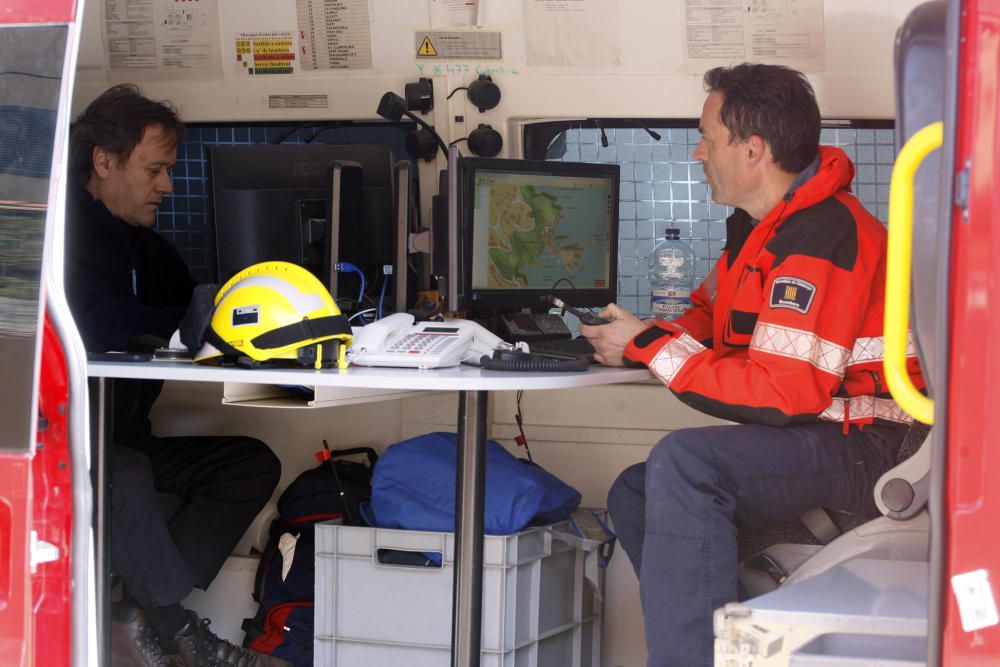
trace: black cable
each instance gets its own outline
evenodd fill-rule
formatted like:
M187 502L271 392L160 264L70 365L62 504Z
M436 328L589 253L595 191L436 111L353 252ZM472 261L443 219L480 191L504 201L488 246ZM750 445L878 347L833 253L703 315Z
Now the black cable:
M629 124L645 131L653 139L658 142L662 139L661 135L644 124L634 119L627 119L629 118L623 120Z
M519 437L515 438L515 442L519 445L524 447L529 461L533 463L533 460L523 428L523 420L521 412L521 401L523 393L523 389L516 392L516 408L515 419L520 435Z
M335 462L332 457L325 460L328 465L334 479L341 502L343 507L342 522L347 525L355 525L355 523L350 509L348 500L335 465ZM327 440L323 438L323 446L325 451L328 456L330 455L330 449Z
M463 137L452 141L447 145L452 146L462 141L467 141L468 139L467 137Z
M312 143L314 140L328 130L339 129L342 127L352 125L352 121L345 121L343 122L338 122L321 128L317 130L310 136L303 141L303 143L308 144Z
M550 289L555 289L561 282L565 282L569 285L571 289L577 289L574 284L570 279L564 277L559 279L552 285Z
M469 88L465 86L463 86L455 89L450 93L447 95L446 99L451 99L452 96L457 92L461 90L466 90Z
M24 76L34 78L52 80L61 80L62 76L54 76L22 71L0 71L0 75L7 75Z
M603 126L599 120L595 118L596 119L592 119L596 127L599 129L601 138L601 146L607 148L609 145L609 141Z
M307 126L304 124L299 124L292 128L275 139L272 143L275 144L280 144L289 137L300 130L304 129Z

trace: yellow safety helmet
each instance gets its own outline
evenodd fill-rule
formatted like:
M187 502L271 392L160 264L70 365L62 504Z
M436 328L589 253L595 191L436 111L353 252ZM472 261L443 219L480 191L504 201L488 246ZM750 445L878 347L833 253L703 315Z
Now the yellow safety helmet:
M204 343L194 360L199 363L221 358L237 360L244 356L256 362L284 360L318 368L335 364L341 369L347 366L345 353L352 341L351 329L347 318L341 314L328 290L311 272L295 264L279 261L269 261L250 266L232 277L216 294L211 321L205 332Z

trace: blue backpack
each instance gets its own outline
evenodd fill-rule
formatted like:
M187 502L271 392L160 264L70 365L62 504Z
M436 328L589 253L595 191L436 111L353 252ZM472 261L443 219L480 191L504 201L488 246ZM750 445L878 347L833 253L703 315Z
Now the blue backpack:
M455 433L435 432L400 442L387 448L375 467L372 480L371 513L370 522L380 527L447 532L454 531L455 501L455 475L457 455L457 437ZM582 494L535 464L515 457L494 440L487 441L484 530L486 534L501 535L515 533L530 525L549 524L565 519L579 506Z
M378 457L371 448L354 448L334 451L327 449L316 456L325 460L317 467L303 472L284 490L277 503L279 518L271 524L268 544L263 553L256 573L253 597L259 602L258 613L252 618L245 619L242 626L246 634L243 644L254 651L284 659L297 667L311 667L313 663L314 585L314 525L322 521L341 519L345 525L363 525L359 505L370 497L372 468ZM283 577L284 557L280 548L283 535L286 543L294 543L294 556ZM346 461L336 461L332 458L353 454L366 454L370 465Z

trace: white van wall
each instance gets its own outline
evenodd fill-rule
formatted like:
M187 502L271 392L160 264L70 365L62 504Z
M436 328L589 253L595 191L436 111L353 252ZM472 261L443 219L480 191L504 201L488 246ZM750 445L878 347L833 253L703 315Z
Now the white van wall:
M86 2L78 70L77 108L81 108L111 83L131 80L142 85L152 97L170 99L179 105L188 121L228 121L374 118L378 98L388 89L402 94L403 84L428 75L440 83L435 106L446 106L453 115L469 111L465 95L457 95L446 103L441 93L470 83L478 66L492 71L504 94L500 107L481 118L496 125L509 117L584 115L659 117L699 115L702 93L699 75L683 72L684 3L655 0L623 0L619 5L621 65L609 66L528 66L521 3L508 0L480 0L480 30L502 32L502 61L417 59L413 35L431 27L431 6L445 0L369 0L372 52L371 70L335 70L249 77L235 63L235 34L241 31L297 31L295 0L219 0L222 72L192 75L168 82L154 70L108 71L102 40L102 11L107 2ZM892 117L892 52L896 26L920 0L825 0L824 8L825 69L811 74L825 116ZM268 94L329 94L331 108L323 110L268 109ZM448 74L446 66L458 69L470 64L470 73ZM436 76L432 70L436 63L446 70Z
M481 123L488 123L504 136L504 156L518 156L520 148L511 128L513 119L567 117L698 118L704 97L700 75L684 71L684 3L655 0L622 0L618 3L620 66L528 66L522 8L534 0L480 0L480 31L501 32L502 60L429 60L416 58L415 33L431 28L432 7L446 4L446 0L368 0L372 50L372 69L311 71L287 75L249 76L236 62L235 38L238 32L287 31L297 35L296 0L219 0L218 40L222 63L212 71L165 75L155 70L108 71L103 35L105 1L86 2L74 108L78 112L112 83L137 82L151 98L173 100L187 122L298 121L377 118L375 111L381 95L390 90L402 95L404 84L428 75L434 82L435 109L424 118L437 129L446 143L466 136ZM919 0L812 0L823 7L824 70L808 73L817 93L822 112L826 117L887 118L893 117L892 58L896 27ZM497 108L480 114L461 93L446 101L447 94L475 80L477 70L491 72L503 95ZM316 109L271 109L270 95L327 95L327 107ZM424 219L429 220L429 205L436 188L435 173L445 165L439 154L436 162L421 164L421 201L425 203Z

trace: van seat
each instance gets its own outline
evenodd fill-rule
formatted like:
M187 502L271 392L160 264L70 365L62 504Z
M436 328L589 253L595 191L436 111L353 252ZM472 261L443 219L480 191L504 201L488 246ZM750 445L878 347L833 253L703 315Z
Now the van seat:
M739 529L738 536L740 580L746 598L760 595L787 583L816 575L841 562L863 555L868 558L910 560L927 558L928 521L925 509L929 484L930 454L929 426L914 421L907 432L897 454L897 464L880 478L875 487L876 504L885 516L874 519L830 510L821 510L786 524L757 530ZM826 531L817 529L815 523L818 518L829 523Z

